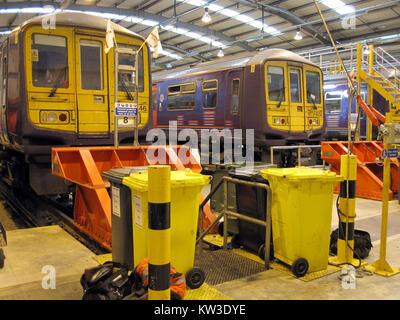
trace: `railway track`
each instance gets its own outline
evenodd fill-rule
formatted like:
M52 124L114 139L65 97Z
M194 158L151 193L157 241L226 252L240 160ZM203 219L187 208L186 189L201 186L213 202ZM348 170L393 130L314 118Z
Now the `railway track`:
M0 194L4 199L9 207L23 222L27 228L40 227L54 225L58 225L76 239L97 255L107 253L109 252L97 243L78 230L75 226L73 220L67 215L68 209L63 209L61 205L51 198L42 196L38 196L31 192L30 193L18 191L17 195L5 181L0 180Z

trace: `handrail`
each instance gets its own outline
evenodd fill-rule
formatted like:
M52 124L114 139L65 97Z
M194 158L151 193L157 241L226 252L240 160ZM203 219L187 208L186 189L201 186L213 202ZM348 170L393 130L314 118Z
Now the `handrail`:
M202 217L202 211L204 206L211 197L219 188L223 183L224 187L224 193L223 210L212 223L208 226L206 230L201 233L196 240L196 244L200 242L219 221L222 217L224 218L223 233L224 244L222 249L227 250L227 235L228 231L227 226L227 218L229 215L246 221L266 227L264 255L265 268L269 270L270 256L271 228L271 201L272 199L270 187L266 184L241 180L225 176L224 176L217 185L204 200L200 206L200 217ZM237 212L232 211L228 209L228 190L227 186L228 182L248 185L265 189L267 193L266 206L266 219L265 221L247 216ZM202 218L200 224L202 230Z

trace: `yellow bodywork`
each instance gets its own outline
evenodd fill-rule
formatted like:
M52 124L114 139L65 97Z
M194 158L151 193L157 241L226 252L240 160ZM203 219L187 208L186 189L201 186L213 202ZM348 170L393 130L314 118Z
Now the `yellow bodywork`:
M44 29L40 26L30 26L26 29L24 43L25 67L28 115L31 122L36 127L45 129L85 134L98 133L108 133L114 131L114 53L112 48L106 55L104 50L105 42L105 32L89 29L83 29L75 27L59 26L55 29ZM40 34L61 36L66 38L68 57L68 88L59 87L53 97L48 97L53 88L34 86L32 76L32 61L37 61L39 55L32 49L32 34ZM81 40L101 43L103 84L101 90L85 90L81 88L80 69L80 48L79 44ZM145 126L149 119L150 86L149 81L148 47L143 45L144 90L139 93L139 107L140 119L139 128ZM140 47L144 40L138 37L116 34L116 43L136 46ZM63 121L58 120L51 122L46 121L46 113L52 112L58 115L62 113L68 117ZM134 101L128 100L125 90L118 93L118 102L132 103ZM118 130L132 130L132 128L125 129ZM133 98L136 93L132 92Z

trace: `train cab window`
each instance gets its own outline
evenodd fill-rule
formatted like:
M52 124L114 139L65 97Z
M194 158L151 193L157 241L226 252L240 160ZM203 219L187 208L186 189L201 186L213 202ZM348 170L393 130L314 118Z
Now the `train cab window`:
M309 103L316 104L320 104L321 102L321 89L320 74L317 72L306 71L306 80L307 98L307 102Z
M302 101L301 92L300 74L300 70L296 69L291 69L289 75L290 73L290 86L291 102L299 103Z
M325 95L325 109L327 114L337 114L341 113L342 107L342 93L340 92L326 92Z
M196 93L196 85L193 81L193 83L189 83L173 85L168 87L167 98L167 110L194 109L195 105Z
M231 97L231 112L234 113L238 113L239 111L239 97L240 79L233 79L232 82L231 86L232 90Z
M125 91L134 92L135 90L135 85L136 77L134 67L135 69L135 55L127 51L118 53L118 62L119 68L118 75L119 79L118 90L122 92L127 92ZM139 81L138 88L139 92L144 92L144 77L143 54L143 50L140 50L139 55L138 67L139 71ZM138 46L134 46L121 44L117 44L119 48L123 48L130 49L132 52L136 52L139 48Z
M84 40L80 40L79 44L80 46L80 62L81 84L81 88L85 90L103 90L103 74L102 51L102 43L99 41Z
M217 104L217 99L218 81L216 80L207 80L203 82L202 87L202 104L203 108L207 109L216 108Z
M269 100L272 101L277 101L277 102L286 100L285 95L284 72L284 68L282 67L272 66L268 66L267 72L268 80L268 92Z
M52 35L38 34L32 34L31 45L32 69L32 81L34 86L39 87L56 87L65 88L69 87L68 78L68 59L67 40L65 37Z

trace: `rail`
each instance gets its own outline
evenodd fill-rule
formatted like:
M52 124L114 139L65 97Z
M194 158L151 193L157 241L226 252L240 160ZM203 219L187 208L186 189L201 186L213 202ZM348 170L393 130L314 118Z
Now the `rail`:
M199 208L200 212L200 227L203 231L203 209L205 205L215 192L219 189L222 184L224 185L224 195L223 210L216 218L198 237L195 244L202 243L203 239L218 222L223 218L225 222L223 226L223 249L227 251L227 240L228 226L227 219L229 215L237 218L243 220L265 227L265 235L264 260L266 269L269 269L270 257L271 231L271 190L267 184L245 181L225 176L221 180L211 191L201 204ZM265 189L267 193L266 210L266 219L265 221L247 216L243 214L229 210L228 207L228 182L238 184L244 184ZM201 244L199 248L203 248Z

